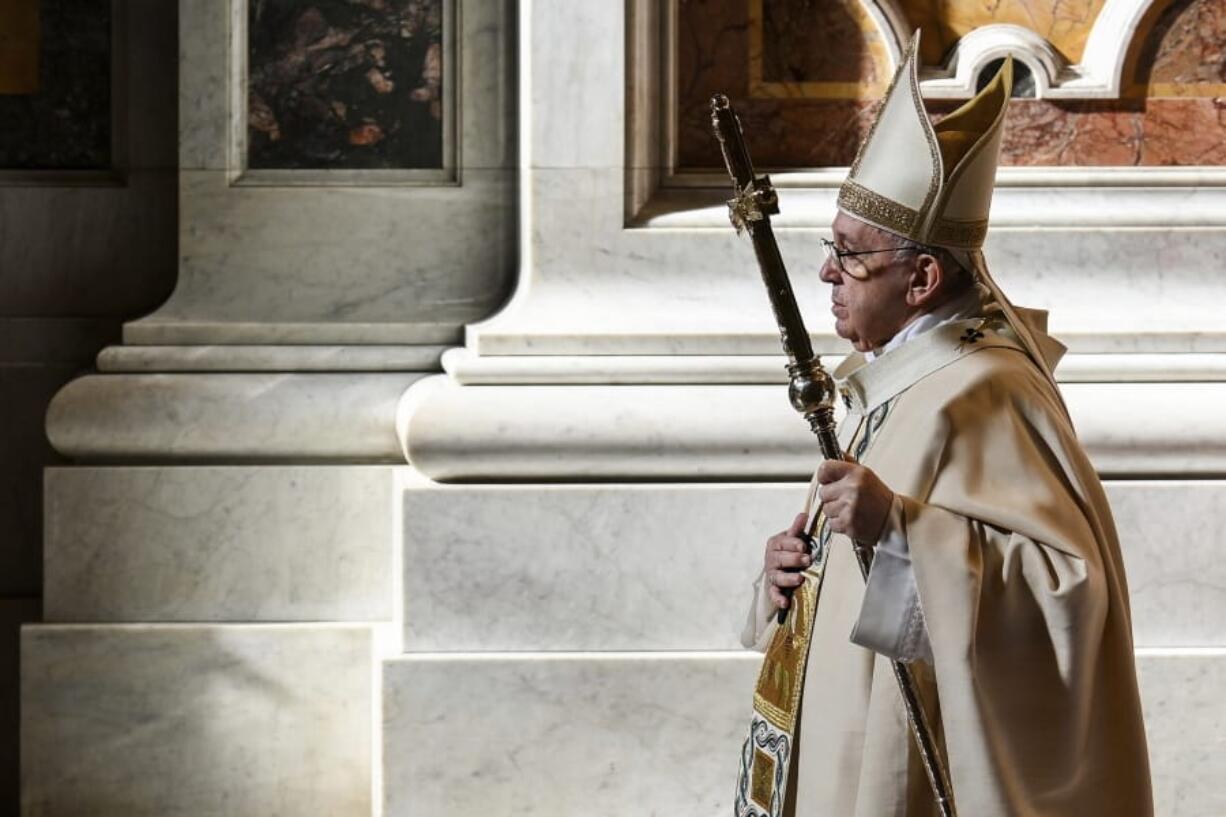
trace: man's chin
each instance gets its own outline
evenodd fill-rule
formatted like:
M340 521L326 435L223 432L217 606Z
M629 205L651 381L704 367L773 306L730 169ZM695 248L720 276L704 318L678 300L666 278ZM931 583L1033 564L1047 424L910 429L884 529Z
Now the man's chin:
M834 327L836 335L842 339L848 341L855 349L860 350L859 336L848 326L842 321L836 319Z

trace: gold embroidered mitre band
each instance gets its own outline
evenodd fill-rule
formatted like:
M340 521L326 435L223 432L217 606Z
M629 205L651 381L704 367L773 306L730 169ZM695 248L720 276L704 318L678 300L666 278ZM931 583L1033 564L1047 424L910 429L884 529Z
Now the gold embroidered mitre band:
M969 250L981 248L985 237L1006 109L1012 88L1012 57L1007 57L993 79L973 98L933 126L924 108L918 81L919 34L917 30L886 94L871 128L838 195L838 209L861 220L920 243Z

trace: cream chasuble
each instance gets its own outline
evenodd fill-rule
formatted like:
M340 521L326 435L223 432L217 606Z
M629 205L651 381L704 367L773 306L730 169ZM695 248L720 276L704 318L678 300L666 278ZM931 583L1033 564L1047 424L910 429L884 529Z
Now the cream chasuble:
M1148 760L1136 681L1126 584L1115 530L1102 487L1078 442L1053 385L1016 342L1004 320L971 320L943 324L868 363L853 355L837 372L850 406L842 437L850 441L849 427L873 429L859 456L896 493L932 658L911 664L945 753L959 817L1150 817L1152 813ZM887 659L848 640L863 620L865 587L846 537L830 536L820 601L814 617L784 813L801 817L927 817L937 814ZM777 627L760 578L743 642L765 652Z

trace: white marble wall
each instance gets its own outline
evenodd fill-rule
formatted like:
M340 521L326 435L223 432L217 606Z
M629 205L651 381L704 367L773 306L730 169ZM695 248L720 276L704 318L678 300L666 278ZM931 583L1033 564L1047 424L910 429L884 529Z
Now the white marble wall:
M765 537L788 523L803 500L804 484L753 484L439 485L412 478L403 482L404 656L385 663L384 732L387 814L478 813L492 803L504 803L505 814L569 814L585 796L584 814L625 814L649 804L667 814L712 815L725 812L735 773L734 761L758 659L738 644ZM1213 750L1226 727L1216 691L1226 682L1226 573L1217 557L1222 536L1210 522L1225 513L1226 481L1116 481L1107 483L1130 583L1159 817L1208 817L1219 814L1222 800L1214 781L1226 773L1222 754Z
M23 632L22 725L23 814L33 817L202 817L257 817L315 815L367 817L371 814L372 636L370 627L354 625L134 625L66 626L44 625Z
M751 583L759 571L765 538L788 525L803 505L805 483L623 484L592 485L411 485L403 494L404 645L407 652L485 651L734 650L746 615ZM1219 557L1224 537L1209 521L1226 517L1226 481L1130 481L1107 483L1130 586L1136 646L1144 648L1226 648L1226 566Z
M544 654L446 658L409 656L384 663L385 817L416 817L420 815L499 815L503 817L622 817L632 813L708 817L729 813L757 661L747 654L608 653L600 654Z
M1226 687L1226 649L1188 649L1142 651L1139 661L1139 678L1143 700L1155 796L1157 817L1215 817L1226 813L1226 788L1221 784L1225 775L1223 744L1226 734L1226 710L1221 693Z
M609 817L640 813L711 817L729 812L758 660L755 653L504 654L482 656L407 656L384 664L385 706L383 725L386 815L467 814ZM1218 817L1226 807L1220 746L1226 720L1219 693L1226 684L1226 650L1175 652L1142 651L1138 661L1151 751L1157 816L1162 817Z
M393 581L392 468L378 466L233 466L60 468L46 470L45 620L59 622L293 621L367 621L391 619Z
M787 527L804 504L805 484L629 485L568 486L435 486L404 493L404 622L406 651L564 650L573 651L736 649L751 586L761 562L761 544L767 535Z

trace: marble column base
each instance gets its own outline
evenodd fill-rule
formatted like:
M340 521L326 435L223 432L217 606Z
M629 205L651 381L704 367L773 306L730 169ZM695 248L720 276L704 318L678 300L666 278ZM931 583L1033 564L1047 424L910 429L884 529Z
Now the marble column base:
M120 374L88 375L72 381L53 398L47 410L46 427L51 444L60 453L78 460L141 461L341 461L345 462L402 461L395 430L395 413L400 394L424 374L417 372L375 373L209 373L187 374Z
M391 619L393 603L393 468L385 466L300 465L296 466L145 466L53 468L45 472L45 612L47 621L67 622L306 621L366 621Z
M22 641L22 756L23 814L27 817L222 817L322 815L370 817L372 794L372 628L342 625L114 626L40 626L25 628Z

